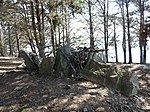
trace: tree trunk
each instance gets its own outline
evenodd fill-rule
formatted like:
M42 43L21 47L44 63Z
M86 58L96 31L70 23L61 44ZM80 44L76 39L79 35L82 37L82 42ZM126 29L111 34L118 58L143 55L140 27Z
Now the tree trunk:
M140 47L140 63L146 63L146 45L144 45L145 43L143 43L143 39L145 35L143 33L144 33L144 1L140 0L140 5L139 6L140 6L140 37L139 37L139 47ZM145 58L145 59L144 58ZM144 61L145 60L145 61Z
M128 35L128 43L129 57L129 63L132 63L132 54L131 47L131 43L130 30L130 21L128 8L129 8L128 0L126 0L126 4L127 14L127 21Z
M33 2L30 0L31 10L31 16L32 22L33 32L35 40L37 47L39 46L39 40L37 36L36 27L35 20L35 16L34 11L35 13L34 9Z
M63 45L65 45L65 27L63 25L63 38L62 36L63 40Z
M20 56L20 45L18 36L16 28L15 29L15 33L17 44L18 56L19 58ZM16 22L15 25L16 27Z
M56 50L55 45L55 41L54 30L54 26L52 20L50 20L51 29L50 27L51 35L51 39L53 51L54 58L56 56L55 51Z
M60 26L59 24L58 31L58 39L59 37L58 46L62 45L61 44L61 33L60 29L61 31Z
M143 59L143 63L146 64L146 52L147 54L146 49L146 45L144 45L144 54Z
M45 41L44 28L44 9L43 2L41 2L41 7L42 11L41 12L42 16L40 17L42 17L41 22L41 44L42 50L40 51L40 55L43 57L45 57Z
M144 42L143 45L143 63L146 64L146 54L147 54L146 50L147 46L146 48L147 44L146 45L147 38L147 31L148 33L147 28L145 28L145 31L146 35L145 33L144 37L142 37L144 41L142 42Z
M109 0L104 0L104 8L103 12L104 16L104 38L105 48L106 62L108 62L108 6Z
M141 0L140 1L139 7L140 13L140 31L139 40L140 54L140 63L144 62L143 61L143 57L142 46L142 28L143 30L142 26L143 20L142 22L143 18L142 20L143 16L142 5Z
M25 27L29 41L29 44L33 53L36 53L36 49L33 41L34 37L33 37L31 32L33 28L29 27L28 28L28 23L30 23L29 17L28 19L27 17L29 16L28 12L24 12L24 19L26 27ZM25 9L30 7L27 6L27 4L24 5L26 6L22 5L23 9L23 10L27 10Z
M10 49L9 55L13 56L12 46L11 41L12 43L11 37L10 28L10 24L8 24L8 37L9 41L8 39L9 45L9 51Z
M0 55L3 56L4 56L4 51L3 53L4 49L3 51L4 47L3 42L3 34L2 25L0 24L1 25L0 29L1 27L0 32Z
M44 44L45 42L44 41L46 40L43 39L42 32L43 34L41 26L42 26L42 24L41 17L39 9L39 4L40 4L38 0L35 0L36 4L36 15L37 21L37 25L38 29L37 27L38 31L39 41L38 48L40 57L44 58L45 56L44 48ZM42 13L44 13L43 11ZM42 6L42 8L43 8L43 7Z
M63 45L65 45L65 27L66 26L62 25L62 31L63 29L62 34ZM62 16L64 13L64 8L62 8ZM64 21L64 18L62 18L62 21ZM63 7L63 6L62 5L62 7Z
M139 45L140 49L140 61L141 65L143 62L143 56L142 47L143 46Z
M3 47L1 35L1 29L0 31L0 55L3 56Z
M16 33L17 46L18 53L18 57L20 57L20 51L19 53L20 49L19 40L18 36L17 31L15 31Z
M115 53L116 59L116 63L118 63L118 54L117 47L116 34L116 25L115 16L114 19L114 41Z
M109 7L109 0L107 0L107 4L106 2L107 6L106 11L106 42L107 48L105 48L107 53L106 59L107 59L106 61L108 62L108 38L109 38L108 33L108 21L109 17L108 13Z
M65 22L64 20L65 24L65 31L66 43L69 44L70 44L69 33L68 34L69 30L68 27L69 29L68 23L69 25L68 21L69 17L68 19L68 14L66 6L64 9L65 11L64 10L65 14Z
M94 49L94 36L93 27L92 14L91 7L92 5L90 0L88 0L88 4L89 12L89 16L90 24L89 22L90 26L90 48L91 50Z
M125 24L125 20L124 7L124 1L122 0L121 11L122 16L123 20L123 40L122 44L124 57L124 63L126 63L126 38L125 31L126 33Z

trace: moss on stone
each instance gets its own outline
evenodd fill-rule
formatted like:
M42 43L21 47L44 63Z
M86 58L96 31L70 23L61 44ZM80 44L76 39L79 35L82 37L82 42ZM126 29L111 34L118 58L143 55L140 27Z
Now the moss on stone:
M118 90L119 91L126 95L132 95L137 93L136 90L137 92L138 84L137 79L135 75L134 73L130 73L129 71L119 68L118 67L114 65L110 65L102 63L97 62L93 60L90 60L86 66L83 70L82 73L82 77L88 80L90 80L100 84L104 85L109 88ZM132 83L136 82L136 84L134 84ZM131 77L135 77L136 78L133 78Z

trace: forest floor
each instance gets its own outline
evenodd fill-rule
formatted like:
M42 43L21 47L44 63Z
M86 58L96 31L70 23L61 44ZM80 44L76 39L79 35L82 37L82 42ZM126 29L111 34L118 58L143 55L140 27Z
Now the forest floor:
M83 79L63 78L55 78L51 76L40 76L37 74L32 74L27 71L23 70L17 70L16 67L21 64L23 60L13 57L0 57L0 112L20 112L26 108L33 110L33 112L150 112L150 65L130 64L125 65L121 64L118 66L125 67L136 72L139 81L140 87L137 95L129 97L123 95L118 92L113 90L109 90L109 89L105 87Z

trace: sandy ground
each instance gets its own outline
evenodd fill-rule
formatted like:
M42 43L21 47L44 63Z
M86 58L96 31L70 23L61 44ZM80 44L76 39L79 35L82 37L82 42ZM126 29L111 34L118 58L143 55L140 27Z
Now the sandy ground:
M18 58L12 57L0 57L0 112L21 112L24 108L29 108L33 110L33 112L150 112L150 70L149 66L137 64L127 65L121 64L117 66L125 67L136 73L139 79L140 87L137 96L128 97L123 95L118 92L113 90L109 90L109 89L105 87L83 79L63 78L55 78L51 76L39 76L38 74L30 73L24 70L17 70L16 67L21 64L23 60Z

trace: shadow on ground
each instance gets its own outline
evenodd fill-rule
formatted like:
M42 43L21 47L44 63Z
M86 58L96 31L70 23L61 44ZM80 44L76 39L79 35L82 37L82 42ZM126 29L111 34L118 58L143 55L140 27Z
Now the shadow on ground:
M150 81L150 75L149 77L150 72L143 72L143 68L140 66L132 66L128 66L128 69L135 71L139 78L140 87L138 95L136 96L129 97L122 95L118 92L113 90L109 90L105 87L91 82L83 79L63 78L55 78L51 76L38 76L38 74L32 74L26 71L22 70L17 71L13 69L7 72L0 75L0 112L21 112L25 108L32 108L36 112L68 112L72 111L81 112L148 112L150 108L150 85L149 87ZM8 64L13 65L11 62ZM124 67L123 65L120 66Z

